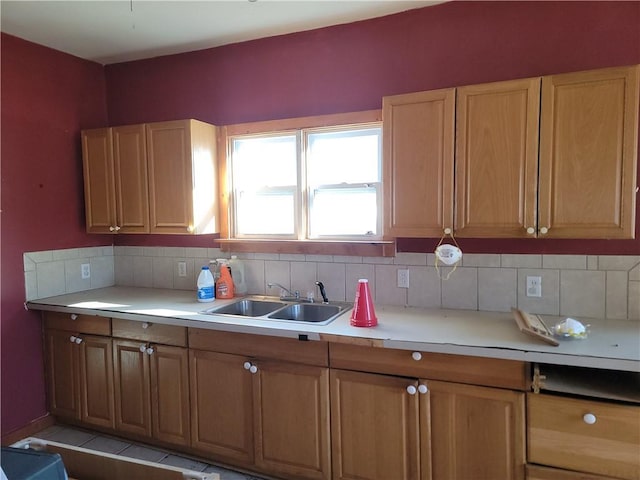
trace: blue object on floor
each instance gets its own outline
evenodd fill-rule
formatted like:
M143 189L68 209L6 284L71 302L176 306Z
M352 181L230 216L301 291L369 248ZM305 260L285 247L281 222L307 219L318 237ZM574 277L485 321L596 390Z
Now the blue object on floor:
M56 453L51 453L38 451L31 449L27 449L8 447L2 447L0 459L0 464L8 480L67 480L67 474L60 455Z

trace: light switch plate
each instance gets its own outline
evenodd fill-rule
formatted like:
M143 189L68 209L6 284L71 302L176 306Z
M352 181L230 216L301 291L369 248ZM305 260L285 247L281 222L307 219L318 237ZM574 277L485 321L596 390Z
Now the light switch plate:
M541 277L539 276L526 276L526 297L542 297L542 292Z

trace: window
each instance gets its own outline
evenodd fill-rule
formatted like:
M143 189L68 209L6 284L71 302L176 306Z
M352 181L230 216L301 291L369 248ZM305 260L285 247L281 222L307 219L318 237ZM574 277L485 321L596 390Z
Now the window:
M228 136L228 165L230 173L230 238L243 239L330 240L379 240L382 236L382 203L381 160L382 126L380 122L353 124L234 134Z

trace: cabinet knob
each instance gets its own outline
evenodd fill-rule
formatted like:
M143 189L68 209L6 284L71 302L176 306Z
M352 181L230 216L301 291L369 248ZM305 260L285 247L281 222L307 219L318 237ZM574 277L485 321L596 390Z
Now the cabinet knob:
M110 232L114 232L116 230L114 226L110 226L109 229Z
M121 228L120 226L115 226L115 231L118 232Z
M530 235L533 235L535 232L535 228L531 227L529 227L526 229L526 233Z
M251 367L252 366L250 362L247 361L246 363L245 361L243 365L244 369L249 370Z
M75 339L75 343L77 344L81 344L83 341L83 339L79 337L76 337Z
M586 424L591 425L596 423L597 419L595 415L591 413L588 413L583 416L583 420Z
M69 340L71 341L69 342L75 343L77 337L72 335L73 336L70 336Z
M407 393L408 393L411 395L415 395L417 392L417 388L413 385L409 385L406 389Z
M194 229L194 227L190 225L190 226L187 227L187 232L189 233L193 233Z
M411 356L416 361L420 361L422 358L422 354L420 352L414 351Z
M258 367L255 365L251 365L249 369L250 373L254 374L258 371Z
M146 350L146 354L151 355L155 352L154 351L153 347L148 347Z
M145 353L147 349L147 346L145 344L141 344L143 345L140 345L139 349L141 353Z
M548 233L548 228L546 227L541 227L540 230L540 234L544 234L543 235Z
M143 330L144 329L148 329L150 325L148 322L143 322L141 326Z
M444 234L449 235L452 233L452 229L450 228L445 228L444 230Z
M71 320L76 320L78 317L78 315L76 314L71 314L70 316Z
M425 394L428 392L428 388L426 385L422 384L421 383L418 387L418 392L421 394Z

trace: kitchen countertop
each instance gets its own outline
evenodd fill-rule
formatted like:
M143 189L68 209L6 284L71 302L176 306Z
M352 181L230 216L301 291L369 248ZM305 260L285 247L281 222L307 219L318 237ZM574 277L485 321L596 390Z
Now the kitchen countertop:
M362 341L390 348L486 357L563 365L640 372L640 323L624 320L577 319L589 325L590 333L587 339L561 340L559 347L552 346L520 332L511 313L437 309L376 305L375 310L379 325L371 328L352 327L349 322L350 311L342 314L329 324L324 326L305 323L203 314L198 312L228 303L233 300L216 300L212 303L201 303L196 301L194 292L188 291L116 286L33 300L27 303L28 309L74 313L235 332L296 338L302 334L313 340L325 339L357 343ZM563 317L543 316L545 323L551 326Z

